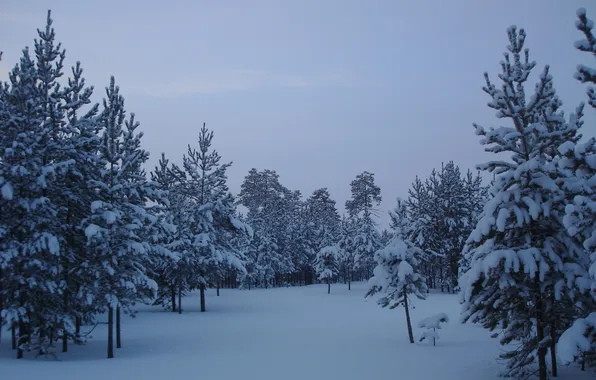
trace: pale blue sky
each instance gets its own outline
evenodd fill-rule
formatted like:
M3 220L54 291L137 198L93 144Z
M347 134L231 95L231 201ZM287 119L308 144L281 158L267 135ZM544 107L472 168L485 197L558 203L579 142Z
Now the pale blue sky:
M464 170L490 158L473 132L473 121L488 126L498 124L493 111L486 107L488 99L481 89L485 70L495 79L506 43L506 28L513 24L526 28L528 46L540 72L544 64L550 63L558 92L569 111L585 97L585 88L572 78L577 63L594 64L594 59L573 49L573 42L581 37L574 27L576 8L586 7L591 18L596 18L596 6L593 0L449 0L384 1L376 0L264 0L74 1L1 0L0 5L0 48L5 54L0 66L0 79L18 59L22 46L31 45L37 28L44 25L46 9L52 8L57 36L67 50L67 66L80 59L99 100L111 74L115 76L126 99L127 109L135 112L145 134L145 147L152 152L151 169L163 150L173 161L180 161L188 143L193 142L204 120L215 133L214 145L226 161L235 161L229 172L231 190L236 193L250 167L276 169L283 184L308 196L315 188L328 187L341 208L349 195L349 182L364 169L375 173L383 198L383 225L387 219L385 210L394 207L396 195L404 197L416 175L426 177L433 167L440 167L442 161L455 160ZM594 110L588 109L586 134L595 135Z

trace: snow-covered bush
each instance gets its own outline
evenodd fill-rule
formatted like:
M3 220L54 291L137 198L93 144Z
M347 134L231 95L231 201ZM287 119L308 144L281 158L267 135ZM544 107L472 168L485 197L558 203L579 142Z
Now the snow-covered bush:
M422 320L418 323L418 328L426 328L427 330L423 332L420 341L427 339L432 339L433 343L433 346L436 346L436 340L439 339L439 335L436 330L441 329L441 323L447 323L449 320L448 316L444 313L439 313L439 314L426 318Z

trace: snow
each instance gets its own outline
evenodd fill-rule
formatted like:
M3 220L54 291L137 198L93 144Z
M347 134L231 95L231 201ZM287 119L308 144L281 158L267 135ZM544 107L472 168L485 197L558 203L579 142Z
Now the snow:
M212 289L207 292L208 312L199 313L199 296L194 293L184 299L184 314L165 312L159 307L142 307L135 319L123 317L123 348L116 350L116 359L105 360L106 325L99 325L92 333L93 339L84 347L71 346L71 352L59 355L60 361L36 359L29 353L24 360L16 360L10 346L10 333L3 332L0 344L0 364L3 379L69 380L73 379L102 380L137 379L150 380L202 378L212 380L244 379L275 380L333 379L352 380L373 379L377 380L410 379L423 380L498 379L499 366L494 359L500 351L497 341L489 338L489 333L478 325L451 323L443 326L440 345L433 347L425 343L409 344L403 312L381 308L372 300L363 298L367 288L366 283L355 283L350 293L346 285L337 284L332 295L326 294L326 285L289 288L238 290L222 289L219 298ZM413 300L415 308L411 311L414 321L443 310L451 320L457 320L460 307L456 296L432 292L426 301ZM559 380L580 380L579 371L564 366ZM415 340L422 336L423 330L414 328ZM590 372L584 372L585 380L590 378ZM84 326L83 331L89 331L92 326Z
M445 323L449 321L449 317L444 313L440 313L433 316L425 318L418 323L418 327L422 328L433 329L440 329L442 328L440 324L441 323Z
M7 182L3 185L1 190L2 196L5 200L12 200L13 198L13 188L11 184Z
M563 360L564 363L568 363L573 362L580 352L592 349L590 340L584 335L588 329L596 330L596 312L593 312L586 317L577 319L569 329L562 334L559 341L558 350L559 357Z

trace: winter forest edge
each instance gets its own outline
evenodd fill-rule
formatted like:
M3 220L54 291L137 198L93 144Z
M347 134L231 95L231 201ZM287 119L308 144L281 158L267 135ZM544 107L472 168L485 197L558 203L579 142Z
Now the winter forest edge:
M501 156L476 167L490 174L492 181L485 185L479 173L461 172L456 162L443 163L424 178L415 177L406 198L399 198L390 214L390 229L380 230L377 221L382 194L371 171L362 172L350 184L352 198L345 203L346 214L341 216L326 187L318 189L306 198L299 191L286 188L275 171L250 169L237 196L228 190L226 171L230 165L214 150L215 134L203 123L196 144L190 144L178 166L162 154L157 166L147 174L144 165L149 158L134 113L129 112L113 76L99 105L90 101L95 88L86 84L80 62L70 69L64 68L65 52L56 39L49 11L46 26L40 30L31 52L26 48L0 89L0 333L9 334L16 358L32 355L52 358L68 351L71 344L85 345L88 335L82 331L108 320L107 358L113 358L122 345L121 318L135 316L137 304L161 305L166 311L183 314L186 294L198 290L201 312L207 311L206 289L237 288L246 289L325 284L327 293L339 282L351 289L352 282L367 281L367 294L382 307L405 309L409 342L415 343L409 313L411 299L425 299L431 290L459 294L462 323L476 323L491 331L502 346L503 376L524 379L535 375L541 380L557 376L557 364L574 365L591 372L596 366L596 138L582 135L584 104L579 104L573 114L564 114L547 65L543 67L533 92L526 81L537 64L530 59L524 28L507 28L508 45L497 83L485 72L488 107L495 110L502 127L473 126L487 152ZM575 24L581 39L574 43L579 50L596 56L596 35L584 9L578 9ZM426 319L423 339L438 338L436 330L449 319L437 309L437 317ZM580 65L573 77L584 84L596 84L596 69ZM596 89L587 88L588 106L596 110Z

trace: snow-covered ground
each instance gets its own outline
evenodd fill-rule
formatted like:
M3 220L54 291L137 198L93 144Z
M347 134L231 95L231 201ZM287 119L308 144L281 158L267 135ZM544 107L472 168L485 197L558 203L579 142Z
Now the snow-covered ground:
M184 313L180 315L145 306L134 320L127 317L123 319L123 348L116 351L116 359L105 359L106 326L101 325L93 331L93 340L85 346L72 348L72 352L59 355L60 361L35 359L29 353L25 360L16 360L9 346L9 334L4 331L0 345L0 373L2 379L35 379L52 380L83 379L94 380L141 379L145 380L204 379L313 380L324 379L427 380L496 379L499 367L494 358L500 353L497 341L489 338L489 333L479 326L458 324L459 308L457 296L432 293L426 301L415 301L412 319L416 341L423 331L416 327L419 320L445 311L450 321L439 331L440 339L434 348L431 342L408 344L403 308L389 310L378 307L373 299L364 299L366 284L356 284L350 293L345 285L333 285L331 295L326 294L326 285L290 288L247 290L222 290L220 298L215 296L215 291L209 291L207 302L208 312L200 314L198 294L183 299ZM562 368L562 379L579 379L576 369ZM594 373L583 373L586 379Z

